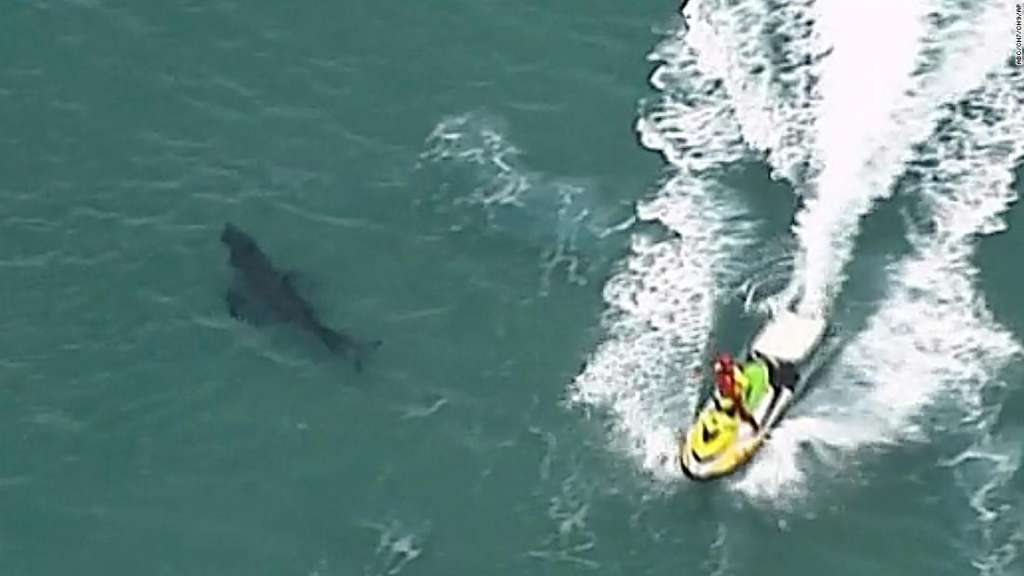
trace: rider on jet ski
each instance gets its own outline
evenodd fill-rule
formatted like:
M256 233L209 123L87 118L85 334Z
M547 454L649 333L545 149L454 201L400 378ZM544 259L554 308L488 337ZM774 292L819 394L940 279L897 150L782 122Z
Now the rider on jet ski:
M714 375L718 393L717 403L721 411L733 417L738 416L750 424L756 432L760 426L752 415L753 410L762 398L768 387L767 376L767 369L763 362L752 360L745 363L742 369L734 363L732 357L727 353L719 353L716 358L713 365Z

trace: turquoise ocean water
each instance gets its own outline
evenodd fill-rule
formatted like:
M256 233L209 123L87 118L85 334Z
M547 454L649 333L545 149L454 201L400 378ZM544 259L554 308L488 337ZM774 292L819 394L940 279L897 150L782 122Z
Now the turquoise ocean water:
M672 574L995 575L1024 573L1024 474L1020 468L1024 407L1024 316L1018 303L1024 78L1011 63L1013 3L762 1L691 0L684 21L675 2L565 1L301 2L5 1L0 27L0 575L297 575ZM788 298L830 318L841 334L839 350L757 459L738 476L704 486L690 483L675 469L673 434L691 416L700 386L694 375L712 349L740 347L771 307ZM223 295L232 281L219 231L228 220L248 231L334 327L384 343L360 373L293 328L250 326L228 317Z

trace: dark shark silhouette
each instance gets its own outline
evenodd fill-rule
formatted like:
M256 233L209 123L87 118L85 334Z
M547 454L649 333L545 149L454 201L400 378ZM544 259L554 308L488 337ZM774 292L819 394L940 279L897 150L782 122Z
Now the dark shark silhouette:
M234 318L257 325L272 320L290 323L313 335L333 353L347 357L353 361L357 371L361 370L366 355L380 345L381 341L361 341L345 333L326 326L318 318L311 304L297 292L294 286L294 274L275 269L269 258L249 235L231 223L226 223L219 238L230 250L229 262L235 273L234 282L224 296L230 315Z

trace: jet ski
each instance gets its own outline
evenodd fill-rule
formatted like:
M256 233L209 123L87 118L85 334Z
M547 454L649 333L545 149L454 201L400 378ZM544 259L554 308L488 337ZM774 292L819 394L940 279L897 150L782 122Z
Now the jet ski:
M749 420L738 415L730 400L721 397L716 386L704 401L689 429L680 436L679 463L684 474L691 479L706 480L726 475L735 471L750 459L763 444L786 410L806 389L807 378L816 366L814 358L826 335L827 324L823 319L804 316L787 310L771 318L753 338L743 359L737 363L757 379L757 385L749 388L754 392L743 398Z

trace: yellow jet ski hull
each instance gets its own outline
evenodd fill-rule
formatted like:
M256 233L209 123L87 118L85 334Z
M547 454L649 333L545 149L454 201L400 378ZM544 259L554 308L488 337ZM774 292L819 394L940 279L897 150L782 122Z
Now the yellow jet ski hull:
M686 433L680 438L679 457L681 469L690 479L705 480L721 477L734 472L751 459L764 443L768 433L792 398L792 393L787 389L773 389L770 397L765 399L766 407L755 415L755 420L762 422L758 429L734 416L730 416L718 411L712 398Z
M689 478L697 480L708 480L727 475L735 471L751 459L764 442L766 434L761 432L745 439L733 441L710 459L702 459L695 447L694 437L700 435L699 423L695 423L687 434L681 439L679 448L681 469Z

